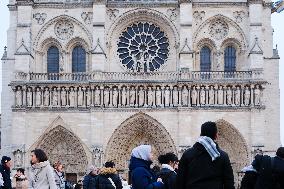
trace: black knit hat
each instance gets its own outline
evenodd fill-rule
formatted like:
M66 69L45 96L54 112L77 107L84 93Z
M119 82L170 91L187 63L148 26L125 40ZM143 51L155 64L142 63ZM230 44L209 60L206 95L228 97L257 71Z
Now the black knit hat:
M1 162L3 164L4 164L10 161L11 159L11 158L7 156L3 156Z

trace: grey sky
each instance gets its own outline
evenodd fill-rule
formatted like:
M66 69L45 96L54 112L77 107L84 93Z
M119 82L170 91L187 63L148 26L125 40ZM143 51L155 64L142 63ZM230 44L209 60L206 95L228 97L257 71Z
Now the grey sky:
M280 59L280 89L283 90L284 82L284 74L283 76L284 67L284 26L283 22L284 18L284 11L280 14L276 14L276 13L272 15L272 25L274 29L274 48L277 43L278 45L279 54L282 59ZM1 0L0 3L0 16L1 20L0 31L0 57L2 57L3 51L4 46L7 44L7 36L6 38L7 31L9 24L9 13L8 9L6 5L8 4L8 0ZM282 144L284 144L284 116L281 116L281 124ZM284 94L282 91L281 96L281 112L283 115L284 111ZM0 91L2 87L2 79L1 79L0 80ZM0 74L1 78L2 78L2 71L0 71ZM1 63L0 66L0 70L1 70L2 65Z

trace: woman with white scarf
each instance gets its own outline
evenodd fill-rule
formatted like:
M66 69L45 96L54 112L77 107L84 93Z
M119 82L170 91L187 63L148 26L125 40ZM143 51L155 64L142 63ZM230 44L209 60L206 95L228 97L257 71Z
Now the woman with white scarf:
M152 149L150 145L140 145L132 150L132 151L129 168L131 177L132 189L162 189L164 184L159 180L158 182L157 179L153 172L152 172L150 167L152 163L153 159Z

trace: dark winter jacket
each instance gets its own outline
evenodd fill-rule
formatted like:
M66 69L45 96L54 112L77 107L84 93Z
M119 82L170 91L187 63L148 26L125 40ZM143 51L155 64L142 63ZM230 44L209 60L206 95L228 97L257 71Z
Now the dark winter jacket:
M160 178L163 180L164 186L165 189L176 189L176 176L177 176L176 172L175 172L171 170L166 168L162 168L158 176Z
M131 177L132 189L161 189L163 188L163 184L160 182L156 182L157 179L153 172L151 171L150 166L152 163L152 162L140 159L133 157L131 157L129 168Z
M117 172L115 168L102 168L100 171L100 175L96 177L96 180L95 189L114 189L114 188L118 189L122 189L122 183ZM115 187L113 186L114 183ZM112 182L110 180L111 178ZM113 184L112 183L113 181Z
M10 175L10 169L6 168L4 165L0 165L0 172L2 175L4 183L4 186L1 187L0 185L0 188L3 189L12 189L12 185Z
M207 188L214 189L234 189L234 179L233 172L230 161L228 155L217 146L218 151L220 152L220 156L216 160L212 161L212 159L208 153L205 149L200 143L196 143L193 147L187 150L183 155L179 163L179 169L177 175L177 189L209 189Z
M256 169L258 173L258 177L256 183L255 189L273 189L284 188L283 184L284 166L284 160L278 157L274 157L272 163L272 159L270 156L264 155L257 155L254 160L252 164L252 166ZM283 186L277 186L276 182L277 183L279 184Z
M256 183L258 175L258 173L254 171L247 171L243 177L241 182L241 186L240 189L254 189L254 187Z
M90 174L89 174L85 176L83 182L83 189L94 189L95 183L95 178L98 177Z

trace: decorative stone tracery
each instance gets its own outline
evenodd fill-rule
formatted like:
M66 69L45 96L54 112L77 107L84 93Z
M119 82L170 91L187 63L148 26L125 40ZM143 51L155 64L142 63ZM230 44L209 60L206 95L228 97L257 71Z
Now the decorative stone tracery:
M212 37L218 40L220 40L224 38L228 35L229 30L229 26L228 25L224 20L220 19L217 19L212 21L210 26L209 27L210 32L209 30L209 32L211 36Z
M57 22L55 26L54 31L57 37L62 40L66 40L70 38L73 35L74 31L74 25L68 20L61 20Z

